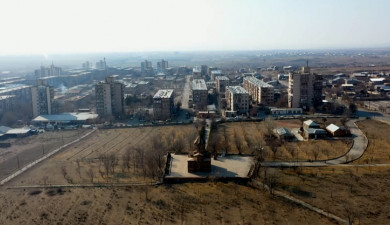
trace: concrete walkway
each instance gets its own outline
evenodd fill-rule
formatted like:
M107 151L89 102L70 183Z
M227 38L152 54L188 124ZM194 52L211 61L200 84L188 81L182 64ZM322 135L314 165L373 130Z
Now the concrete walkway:
M264 162L262 166L275 167L319 167L336 165L348 163L358 159L363 155L368 145L368 140L364 133L360 130L356 124L357 120L348 120L346 126L350 129L353 139L353 145L347 153L340 157L328 160L308 161L300 161L296 162L290 161L285 161L275 162L277 161L269 162Z

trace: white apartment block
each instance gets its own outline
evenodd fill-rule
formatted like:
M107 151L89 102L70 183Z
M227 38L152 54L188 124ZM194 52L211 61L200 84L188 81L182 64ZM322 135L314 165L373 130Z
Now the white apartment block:
M235 111L239 113L246 113L249 111L250 99L249 93L243 87L239 86L227 86L226 89L227 111Z
M205 81L202 79L194 79L192 82L192 94L193 106L194 110L197 110L202 111L207 109L207 104L208 90Z
M265 82L254 77L249 76L244 78L244 83L243 81L244 89L246 89L247 90L251 97L253 102L257 104L262 104L268 106L272 106L274 103L274 88L272 85L265 83Z

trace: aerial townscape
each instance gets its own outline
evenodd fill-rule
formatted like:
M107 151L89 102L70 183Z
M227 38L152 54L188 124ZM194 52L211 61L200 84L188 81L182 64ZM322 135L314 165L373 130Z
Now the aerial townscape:
M261 3L245 0L245 4L214 1L197 3L193 1L175 3L179 9L204 10L208 15L198 20L189 19L197 13L177 14L185 19L167 16L176 12L160 2L153 2L155 7L167 12L157 12L152 18L128 17L132 25L143 26L140 33L123 33L123 38L94 32L93 25L83 26L80 21L91 23L103 13L116 17L109 22L120 21L126 11L116 6L117 13L110 15L111 5L106 9L95 7L99 14L84 12L92 17L56 21L73 27L64 29L60 36L74 29L79 31L80 45L72 35L47 44L47 38L29 40L28 46L7 37L0 47L0 224L86 224L308 224L390 224L390 108L390 46L363 34L355 40L349 39L350 31L336 37L328 36L304 17L294 17L294 21L313 26L309 28L295 24L300 31L284 27L287 36L309 35L303 39L280 37L280 33L263 24L268 30L270 36L246 30L245 26L256 28L258 24L249 23L250 19L262 21L254 8L270 16L269 10L279 10L293 16L303 7L327 31L345 31L333 19L321 20L315 12L332 6L306 1L311 6L288 3ZM355 32L354 21L347 19L364 6L382 12L390 3L379 1L375 7L365 0L341 2L340 8L354 8L346 14L337 10L331 15L339 16ZM150 7L147 3L132 3L116 0L123 9L132 5L137 15ZM176 30L157 28L150 32L148 26L159 19L158 23L173 23ZM75 8L61 4L62 9L76 15L83 15L86 2ZM107 25L107 33L133 28L124 26L121 30L114 22L111 27L99 19L101 28ZM386 27L384 31L375 29L389 39L390 32ZM82 35L88 35L88 28L92 33L87 42ZM15 6L10 0L7 6L15 10ZM280 20L269 24L282 26ZM361 25L369 27L370 23L364 20ZM150 41L149 34L160 41ZM227 15L219 14L220 6ZM286 24L293 24L281 15ZM227 25L236 31L224 30ZM330 21L335 27L324 26ZM237 7L243 11L235 15ZM311 35L311 29L317 31L316 35ZM194 38L187 43L184 38ZM140 49L129 48L138 45Z

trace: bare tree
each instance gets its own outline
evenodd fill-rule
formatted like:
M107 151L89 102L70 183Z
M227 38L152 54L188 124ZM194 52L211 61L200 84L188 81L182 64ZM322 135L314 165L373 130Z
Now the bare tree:
M78 173L80 178L81 178L81 168L80 161L78 158L76 161L77 164L76 171Z
M127 169L127 171L129 171L131 166L131 148L128 148L125 152L124 156L123 154L122 157L122 170Z
M90 182L93 183L94 179L94 173L92 168L90 168L87 170L87 174L90 179Z

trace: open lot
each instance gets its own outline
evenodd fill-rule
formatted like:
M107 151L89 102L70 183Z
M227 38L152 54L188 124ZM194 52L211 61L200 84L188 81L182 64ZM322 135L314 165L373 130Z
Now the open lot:
M388 203L390 200L388 189L390 182L390 167L346 167L340 166L338 167L304 168L279 170L275 169L269 169L267 173L273 175L274 179L276 176L276 189L284 191L297 198L333 214L345 219L349 217L353 218L354 224L381 224L385 225L390 223L390 206Z
M269 145L273 142L277 142L277 139L266 142L269 131L277 127L285 127L291 129L298 128L302 125L300 120L274 120L276 121L264 122L246 122L224 123L219 126L212 137L219 142L215 145L217 152L221 153L224 149L229 154L253 154L258 146L265 146L265 150L267 154L267 160L277 160L281 161L292 160L321 160L338 157L346 153L352 145L352 141L348 139L337 139L315 140L311 140L300 142L280 142L276 148L271 149ZM332 122L336 123L340 122L333 119L327 122L327 124Z
M85 225L108 224L197 224L269 224L312 225L314 220L317 225L338 224L313 212L279 198L272 196L267 192L231 183L189 183L185 184L154 187L150 186L119 188L94 188L50 189L18 189L0 190L0 224L32 224L81 224Z
M185 126L171 126L151 127L112 129L108 129L98 130L85 139L78 143L74 144L63 150L43 163L36 166L11 182L14 185L53 184L57 184L78 183L76 184L91 183L122 182L122 183L133 182L157 180L159 177L157 173L161 172L156 166L157 163L164 163L162 156L165 152L170 150L175 151L176 147L183 151L187 151L196 137L197 131L193 125ZM128 156L127 166L124 163L124 156ZM108 161L110 156L114 156L112 163ZM153 160L157 160L154 156L159 157L158 162ZM158 151L159 155L153 154ZM106 168L106 163L109 163Z
M358 125L365 134L369 141L369 145L364 155L358 160L353 163L357 164L369 164L386 163L390 163L390 137L389 139L390 125L385 123L374 120L366 120L358 123Z
M56 132L44 132L44 133L23 138L11 139L5 141L11 143L11 147L7 148L0 148L0 179L2 179L18 169L18 164L20 168L29 163L37 159L59 147L76 139L90 131L91 130L86 130L81 129L77 130L71 130Z

